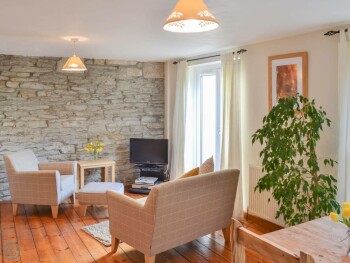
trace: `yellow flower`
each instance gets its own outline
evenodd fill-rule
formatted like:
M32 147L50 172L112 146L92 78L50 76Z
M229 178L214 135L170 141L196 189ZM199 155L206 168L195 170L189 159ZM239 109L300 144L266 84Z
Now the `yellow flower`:
M333 212L331 212L329 216L330 216L330 217L334 222L338 222L339 221L339 217L338 214L337 214Z
M350 208L350 202L343 202L343 209L348 208Z
M88 142L88 143L84 148L85 151L89 153L99 153L103 151L103 147L106 145L104 143L97 140L96 141L92 141Z
M91 152L91 148L90 147L86 147L84 148L86 152Z
M345 218L350 218L350 208L346 207L347 208L344 208L342 212L342 216Z

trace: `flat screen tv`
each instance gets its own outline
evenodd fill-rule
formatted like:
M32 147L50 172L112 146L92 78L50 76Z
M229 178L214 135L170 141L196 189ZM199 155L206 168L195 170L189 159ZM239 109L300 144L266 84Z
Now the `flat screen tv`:
M152 139L134 138L130 138L130 161L131 163L147 165L168 165L168 139Z

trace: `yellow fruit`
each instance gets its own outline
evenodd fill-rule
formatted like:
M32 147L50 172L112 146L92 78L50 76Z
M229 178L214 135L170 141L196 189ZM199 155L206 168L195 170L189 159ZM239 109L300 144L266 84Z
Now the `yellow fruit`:
M338 222L339 221L339 217L338 214L337 214L333 212L330 213L330 217L334 222Z

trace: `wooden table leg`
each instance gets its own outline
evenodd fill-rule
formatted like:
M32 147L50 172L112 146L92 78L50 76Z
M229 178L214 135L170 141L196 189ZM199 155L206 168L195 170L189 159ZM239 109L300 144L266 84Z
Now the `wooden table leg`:
M108 167L102 167L101 170L101 177L103 174L103 178L104 182L108 182Z
M84 172L85 170L82 166L80 169L80 190L84 185Z
M115 164L112 164L111 167L111 182L115 182Z

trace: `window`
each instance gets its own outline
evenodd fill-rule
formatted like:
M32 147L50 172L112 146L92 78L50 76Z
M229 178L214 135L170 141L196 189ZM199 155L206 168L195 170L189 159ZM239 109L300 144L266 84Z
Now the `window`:
M190 83L187 95L186 114L186 130L185 153L185 169L186 171L198 166L208 158L212 156L214 157L215 170L218 170L220 165L220 155L221 151L220 144L220 129L221 125L220 121L221 103L220 80L220 62L199 65L191 66L189 74Z

